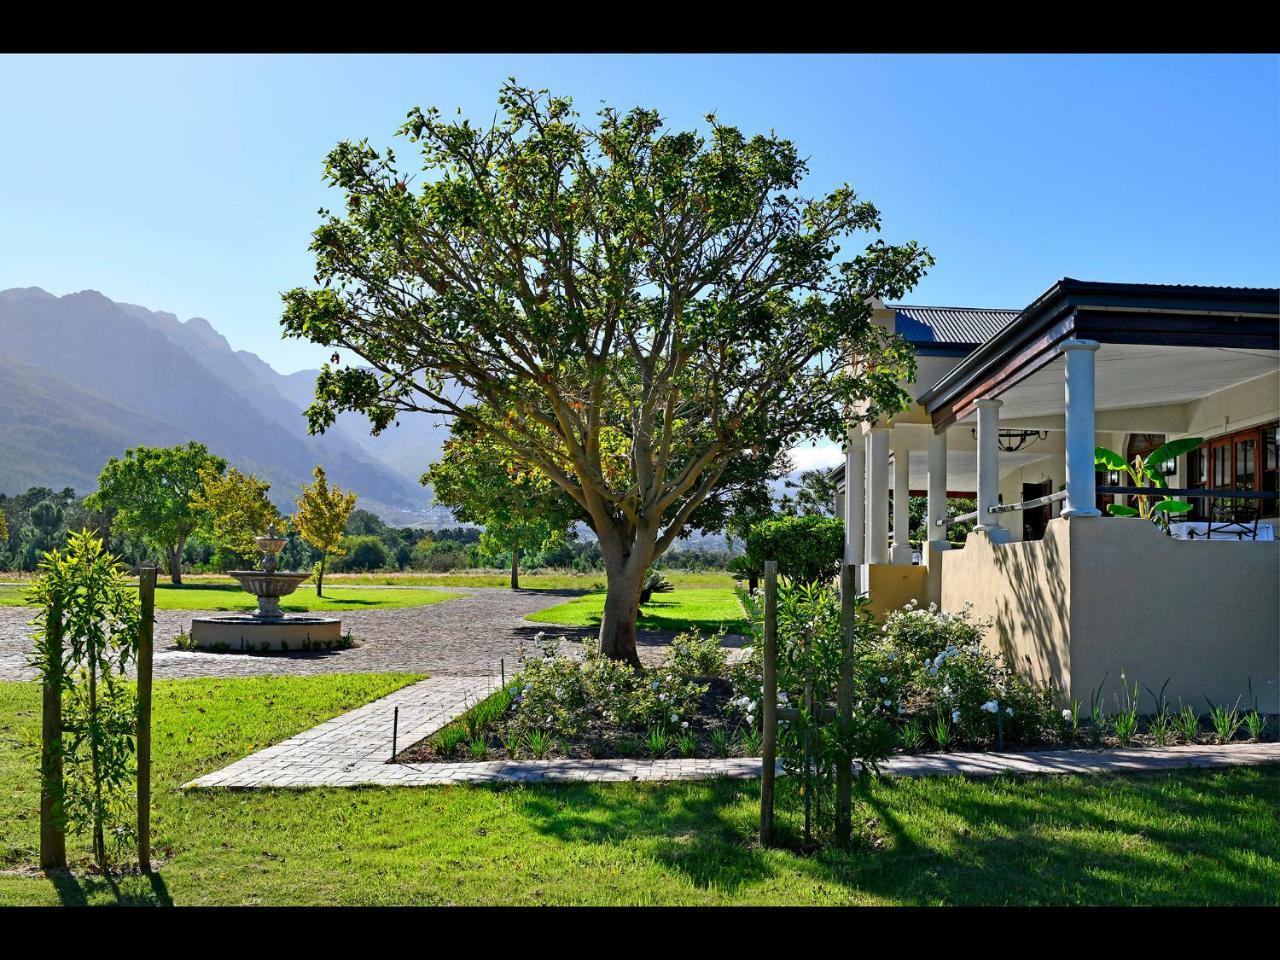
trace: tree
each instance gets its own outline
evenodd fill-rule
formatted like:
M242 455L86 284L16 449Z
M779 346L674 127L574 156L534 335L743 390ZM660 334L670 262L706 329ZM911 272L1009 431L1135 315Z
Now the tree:
M510 587L519 590L519 560L522 547L539 548L557 535L564 536L573 521L586 518L580 507L539 470L529 468L516 459L509 449L467 420L457 419L453 421L450 438L444 443L441 459L421 478L423 483L433 486L435 503L450 507L458 520L485 526L482 546L511 551Z
M835 476L837 468L820 468L812 470L803 471L796 480L785 480L786 489L796 491L795 496L784 495L781 500L780 511L792 515L807 515L834 516L838 486Z
M350 538L348 542L343 567L350 570L369 571L382 569L387 566L389 558L385 544L379 537L372 535L357 535Z
M113 511L112 529L143 540L163 557L172 583L181 585L182 557L186 542L204 520L201 507L193 505L192 498L200 487L202 469L219 473L227 466L225 460L209 453L204 445L195 441L169 448L138 447L126 451L123 459L110 458L99 476L97 491L85 500L91 509Z
M345 493L336 486L329 488L323 467L317 465L313 472L314 481L312 485L303 487L293 519L294 524L302 538L322 554L317 566L316 595L323 596L323 581L327 560L330 555L340 556L347 523L354 508L357 497L356 493Z
M255 538L265 534L269 526L280 523L282 518L278 509L268 496L269 483L233 468L223 473L210 465L200 471L201 486L192 494L192 506L201 517L200 535L217 546L234 552L248 561L257 551Z
M785 449L811 435L841 439L849 416L866 420L903 409L915 362L909 345L871 322L873 298L898 299L921 278L933 258L914 242L894 246L877 239L852 258L840 258L841 243L853 233L880 230L880 213L847 185L811 199L796 192L808 169L792 143L772 135L747 136L709 115L706 133L668 131L654 110L603 108L593 129L581 121L568 100L507 82L498 98L505 115L484 129L415 108L399 132L420 149L424 173L412 190L390 150L380 153L365 141L340 143L326 158L326 179L343 192L345 215L325 213L313 237L317 288L287 291L282 321L286 335L345 349L363 362L344 366L339 352L321 369L308 413L311 430L324 431L342 410L364 411L377 434L403 412L442 414L467 422L530 471L538 470L578 505L597 535L608 584L599 640L605 654L637 664L635 624L643 575L708 505L759 474Z

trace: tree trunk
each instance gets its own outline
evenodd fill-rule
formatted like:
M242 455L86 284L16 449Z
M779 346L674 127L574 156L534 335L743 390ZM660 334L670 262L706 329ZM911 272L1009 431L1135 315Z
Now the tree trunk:
M627 564L624 569L616 573L608 571L606 598L599 635L601 652L610 658L627 662L638 668L641 666L636 647L637 633L636 625L644 569L638 571L629 569L631 565Z
M323 596L323 579L325 571L327 557L327 553L322 553L322 558L319 563L317 575L317 585L316 594L318 598Z
M170 552L168 559L168 572L173 585L182 585L182 558L185 546L185 538L180 538Z
M512 553L510 580L510 589L515 590L520 589L519 580L519 566L520 546L517 544L513 546Z

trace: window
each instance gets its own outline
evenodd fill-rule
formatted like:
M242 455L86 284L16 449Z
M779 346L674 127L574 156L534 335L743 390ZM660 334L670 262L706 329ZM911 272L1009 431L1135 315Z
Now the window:
M1225 489L1273 492L1277 491L1277 429L1280 424L1272 423L1232 434L1211 438L1199 449L1187 454L1187 488ZM1250 522L1256 513L1262 517L1276 517L1279 506L1276 500L1224 499L1194 499L1191 519Z

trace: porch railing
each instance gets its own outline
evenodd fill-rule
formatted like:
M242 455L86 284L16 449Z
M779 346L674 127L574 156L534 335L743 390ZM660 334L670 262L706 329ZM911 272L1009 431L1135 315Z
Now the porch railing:
M1280 499L1280 493L1273 491L1253 491L1207 488L1166 488L1123 486L1098 486L1095 491L1100 494L1138 496L1182 497L1189 499L1252 499L1262 501L1272 501ZM1011 504L1000 504L987 508L991 515L1030 509L1066 499L1067 494L1065 490L1030 500ZM980 513L976 510L965 514L936 521L936 525L943 528L977 519Z

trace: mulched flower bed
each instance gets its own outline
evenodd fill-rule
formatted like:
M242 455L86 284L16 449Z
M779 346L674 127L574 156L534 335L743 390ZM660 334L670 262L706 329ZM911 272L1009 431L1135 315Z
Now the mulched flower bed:
M658 753L648 743L649 729L619 727L598 716L590 716L575 735L549 737L545 748L535 752L525 743L513 753L509 747L513 733L510 722L499 721L486 725L482 732L486 748L484 756L472 749L472 742L464 740L447 752L441 749L442 741L438 733L414 744L397 754L396 762L411 763L434 762L480 762L496 760L563 759L651 759L656 757L715 758L758 755L758 750L752 752L751 742L758 742L749 725L739 718L727 716L729 702L734 695L731 682L719 677L699 678L708 688L699 701L696 713L685 722L689 726L672 725L666 732L666 748ZM686 753L680 741L686 734L696 740L696 748ZM717 742L717 732L724 738L723 745ZM461 724L456 719L450 726Z

